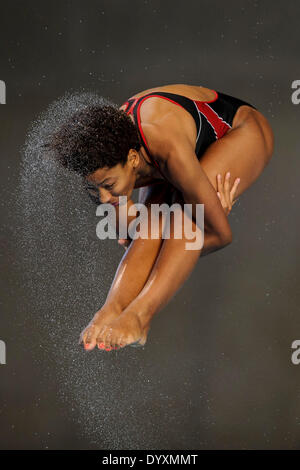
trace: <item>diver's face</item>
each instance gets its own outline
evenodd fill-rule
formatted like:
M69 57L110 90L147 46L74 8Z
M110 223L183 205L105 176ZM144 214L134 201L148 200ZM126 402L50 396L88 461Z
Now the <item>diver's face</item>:
M94 173L89 174L85 179L87 184L87 189L92 197L99 198L99 203L110 203L116 205L119 203L118 196L125 196L129 199L133 191L137 174L137 167L139 160L139 154L134 150L130 150L127 161L124 167L120 164L118 164L110 169L106 167L97 169Z

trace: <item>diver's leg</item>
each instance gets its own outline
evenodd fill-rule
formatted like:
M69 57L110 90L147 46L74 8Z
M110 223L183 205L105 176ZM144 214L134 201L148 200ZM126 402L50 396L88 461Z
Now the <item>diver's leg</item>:
M237 178L241 178L235 195L236 199L250 187L258 178L272 157L274 145L274 139L272 130L267 120L259 111L251 109L251 111L241 125L233 129L220 139L210 145L201 157L200 164L214 187L217 191L217 174L224 175L228 170L230 173L230 180L233 181Z
M202 248L200 243L195 244L193 249L187 249L187 244L192 243L197 239L187 239L184 230L180 238L175 238L175 220L184 220L183 206L184 201L180 192L174 189L172 203L178 203L176 211L177 215L171 214L170 221L170 238L164 239L156 260L146 283L139 295L128 305L119 317L115 319L109 325L104 325L97 338L97 342L103 343L106 349L113 347L123 346L138 342L142 345L145 344L147 335L150 325L151 317L163 307L181 287L192 271L198 259ZM199 228L195 222L189 218L193 233L197 235L198 240L203 238Z
M83 341L86 348L91 349L96 346L96 339L102 325L108 323L120 315L123 311L139 293L142 289L146 282L154 264L162 244L162 220L160 220L159 233L159 238L155 239L150 238L146 239L137 238L131 242L118 267L112 284L103 307L97 312L92 320L89 324L82 332L80 336L80 341ZM160 204L170 201L173 193L173 186L163 183L150 186L140 189L139 202L144 204L149 209L152 204ZM150 223L150 211L148 211L148 220ZM133 218L132 216L129 221L132 222Z

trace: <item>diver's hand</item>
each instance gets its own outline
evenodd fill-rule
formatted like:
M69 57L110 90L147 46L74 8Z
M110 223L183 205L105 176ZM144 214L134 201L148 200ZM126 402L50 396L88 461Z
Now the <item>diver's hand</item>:
M224 179L224 185L222 181L222 177L219 173L217 176L217 194L219 198L226 215L229 215L233 205L236 203L237 199L233 200L239 183L241 178L236 178L236 179L230 190L230 174L228 171Z

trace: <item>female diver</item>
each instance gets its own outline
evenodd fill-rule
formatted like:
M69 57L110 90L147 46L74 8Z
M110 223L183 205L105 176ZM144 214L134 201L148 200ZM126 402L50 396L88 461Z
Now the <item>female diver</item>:
M274 143L273 132L266 118L253 106L246 102L220 92L200 86L175 84L148 89L133 96L118 109L114 104L89 107L73 115L70 121L56 132L48 145L55 153L60 163L81 175L93 200L97 203L110 203L116 206L118 222L123 206L118 204L118 196L127 196L126 218L128 226L134 218L127 212L134 203L130 198L134 188L139 188L139 201L150 210L151 204L173 203L192 204L193 230L198 229L194 219L196 204L204 204L204 245L199 250L185 250L187 238L174 238L174 226L169 239L163 239L162 232L163 222L159 222L159 238L143 238L120 240L126 251L119 265L105 302L81 334L79 342L83 342L85 349L90 351L96 346L107 351L131 345L145 345L152 316L164 307L189 276L199 257L225 247L232 242L232 234L227 217L236 199L257 180L272 156Z

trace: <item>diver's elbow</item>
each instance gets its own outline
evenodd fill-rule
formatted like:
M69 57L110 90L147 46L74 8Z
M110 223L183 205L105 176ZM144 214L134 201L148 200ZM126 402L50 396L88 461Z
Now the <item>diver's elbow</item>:
M219 243L222 248L231 244L233 240L232 230L230 232L225 234L221 234L219 237Z

